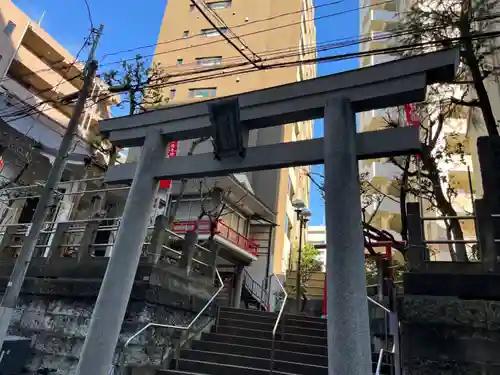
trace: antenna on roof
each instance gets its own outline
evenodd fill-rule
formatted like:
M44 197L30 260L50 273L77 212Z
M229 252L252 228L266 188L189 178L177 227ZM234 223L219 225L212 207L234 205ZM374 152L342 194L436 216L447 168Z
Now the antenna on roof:
M46 13L46 11L44 10L37 23L38 23L39 26L41 26L41 24Z

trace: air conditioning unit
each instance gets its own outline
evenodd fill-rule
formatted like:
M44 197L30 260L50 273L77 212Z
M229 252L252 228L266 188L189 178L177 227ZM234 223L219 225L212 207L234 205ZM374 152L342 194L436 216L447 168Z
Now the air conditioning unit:
M30 345L32 340L26 337L14 336L8 336L5 340L4 344L0 353L0 374L5 375L20 375L24 373L24 366L32 355L32 351Z

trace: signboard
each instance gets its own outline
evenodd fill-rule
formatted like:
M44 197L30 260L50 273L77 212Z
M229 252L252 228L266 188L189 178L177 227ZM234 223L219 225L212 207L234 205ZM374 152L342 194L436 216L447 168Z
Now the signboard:
M415 104L405 104L404 107L406 118L407 126L412 127L420 127L420 121ZM420 154L415 154L416 158L420 158Z
M177 155L178 147L178 141L174 141L169 143L168 147L167 158L173 158ZM167 188L167 189L171 188L172 182L172 180L160 180L159 185L160 188Z
M417 113L415 104L405 104L404 107L406 117L406 121L408 126L416 126L416 127L420 126L420 120Z

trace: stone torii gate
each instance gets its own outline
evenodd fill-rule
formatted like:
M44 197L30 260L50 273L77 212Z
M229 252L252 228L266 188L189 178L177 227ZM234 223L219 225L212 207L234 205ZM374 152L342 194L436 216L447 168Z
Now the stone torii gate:
M366 375L372 373L368 310L364 269L364 252L357 160L418 153L420 146L418 128L408 127L356 134L355 113L425 100L427 85L439 82L450 82L454 77L458 62L458 50L446 50L356 70L223 98L166 108L137 115L100 121L101 131L116 145L123 147L143 146L139 162L110 167L106 175L107 183L131 182L131 187L116 241L94 310L77 371L79 375L107 375L110 369L140 256L152 203L157 191L159 180L221 176L235 173L325 163L325 196L327 235L328 295L328 366L330 375ZM248 131L324 117L324 138L247 148ZM192 139L212 135L215 153L165 159L165 150L168 142Z

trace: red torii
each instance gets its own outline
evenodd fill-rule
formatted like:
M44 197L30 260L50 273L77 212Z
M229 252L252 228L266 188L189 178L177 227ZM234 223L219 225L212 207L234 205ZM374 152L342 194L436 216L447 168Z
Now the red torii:
M392 261L392 248L396 245L404 245L406 242L398 241L378 241L376 242L371 242L370 245L373 248L385 247L385 253L380 254L380 258ZM327 282L326 273L325 271L324 288L323 311L323 316L327 316ZM324 244L313 245L317 249L326 249L328 245ZM371 257L371 254L365 254L365 258Z

